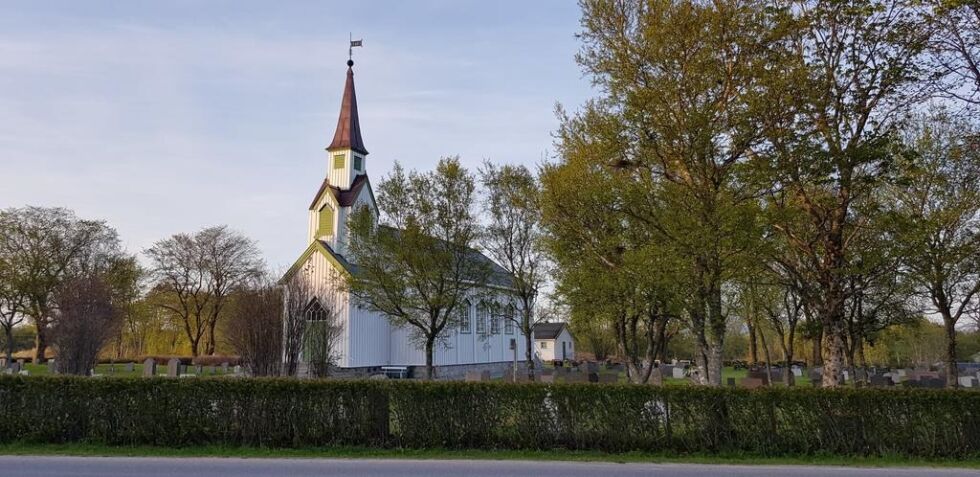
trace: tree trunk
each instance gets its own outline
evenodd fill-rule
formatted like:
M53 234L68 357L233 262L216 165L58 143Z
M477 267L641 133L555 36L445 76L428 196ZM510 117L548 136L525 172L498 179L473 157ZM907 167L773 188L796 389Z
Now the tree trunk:
M661 323L658 323L657 332L657 347L654 356L654 360L658 360L662 363L666 362L667 358L668 338L666 331L669 318L665 318Z
M792 343L788 344L784 341L781 345L786 364L783 375L783 382L786 387L791 387L795 385L795 376L792 371L793 369L793 356Z
M944 318L944 325L946 333L946 351L945 353L946 369L945 373L946 377L946 388L954 388L958 387L958 370L956 364L956 352L957 344L956 339L955 320Z
M843 348L844 350L842 323L839 319L825 324L823 328L822 352L823 360L822 387L831 388L840 386L840 379L843 369Z
M771 364L771 357L768 345L763 331L758 329L759 338L760 338L763 349L765 360L767 377L769 386L774 386Z
M14 344L13 339L13 326L4 328L6 344L5 348L6 366L9 367L12 365Z
M215 354L216 346L216 341L215 332L217 319L211 321L208 325L208 330L206 350L205 354L213 356Z
M430 337L426 339L425 348L425 357L426 361L425 366L425 380L432 380L434 376L433 359L433 353L435 337Z
M753 324L751 320L748 320L747 324L749 336L749 359L752 364L758 362L757 335L756 327Z
M534 372L533 347L532 334L530 331L530 327L528 327L529 331L525 333L525 343L526 347L525 351L525 355L527 366L527 373L529 381L534 381Z
M810 366L819 366L823 364L822 355L822 350L821 352L823 337L823 331L822 329L818 331L817 335L813 337L812 344L812 348L811 361Z
M192 357L198 357L199 355L199 348L200 340L191 338L190 340L189 338L190 344ZM173 345L172 348L173 350Z
M35 352L33 360L34 364L40 364L45 362L46 360L47 336L45 322L44 320L36 320Z

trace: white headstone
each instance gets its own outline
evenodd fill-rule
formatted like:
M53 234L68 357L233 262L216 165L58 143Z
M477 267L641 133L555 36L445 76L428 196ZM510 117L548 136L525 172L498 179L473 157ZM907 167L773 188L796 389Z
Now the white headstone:
M685 378L685 371L682 367L678 366L676 366L672 368L672 377L675 379L681 379Z
M793 368L792 366L792 372L795 377L802 377L803 373L802 369L798 367L794 366Z
M168 362L167 371L167 377L179 377L181 373L181 365L179 359L175 358L171 358Z
M969 376L959 376L958 379L959 386L967 388L973 387L973 383L976 378Z
M147 358L143 364L143 377L152 377L156 375L156 361L152 358Z

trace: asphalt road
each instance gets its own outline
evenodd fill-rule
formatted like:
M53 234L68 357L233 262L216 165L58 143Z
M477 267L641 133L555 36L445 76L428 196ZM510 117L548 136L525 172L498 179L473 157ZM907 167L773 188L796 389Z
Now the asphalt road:
M932 476L953 477L980 476L980 471L970 470L914 468L902 469L896 468L874 469L831 467L708 465L686 464L639 464L503 461L342 459L280 459L67 457L0 456L0 477L23 477L110 477L125 476L154 477L250 477L263 476L306 477L358 476L381 477L441 476L502 477L526 476L541 477L609 477L618 476L701 477L721 476L732 477L827 477L846 476L869 477L906 477Z

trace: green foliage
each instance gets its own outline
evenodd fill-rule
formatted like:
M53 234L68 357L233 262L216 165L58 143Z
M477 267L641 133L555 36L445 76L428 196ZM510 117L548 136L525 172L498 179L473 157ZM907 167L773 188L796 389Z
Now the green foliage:
M0 433L7 442L14 439L35 442L64 442L82 440L123 445L146 444L168 446L227 443L235 445L292 446L357 444L372 445L384 442L386 435L385 387L369 382L355 383L261 379L206 379L184 380L139 378L129 379L7 378L0 380Z
M413 341L425 348L427 375L431 376L434 346L442 341L453 323L463 302L493 277L491 264L474 250L480 228L475 213L475 178L461 164L458 158L442 158L435 171L423 173L413 171L406 173L399 164L378 185L377 203L382 217L376 217L372 208L360 207L352 215L348 223L350 230L349 256L357 266L357 272L347 275L347 284L351 293L364 308L384 314L394 325L409 327Z
M756 390L575 384L539 385L497 383L326 381L201 379L197 380L38 378L4 377L0 381L0 440L51 443L82 441L107 444L179 446L202 445L257 445L280 447L343 445L378 447L530 450L560 448L589 450L699 453L740 452L768 456L793 454L898 455L929 457L962 457L980 454L980 393L959 391L827 389L772 389Z

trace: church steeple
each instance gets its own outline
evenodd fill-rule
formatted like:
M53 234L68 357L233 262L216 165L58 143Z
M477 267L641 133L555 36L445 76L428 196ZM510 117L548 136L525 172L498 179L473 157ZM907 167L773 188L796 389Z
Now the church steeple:
M326 150L331 151L343 149L349 149L364 155L368 154L363 144L359 123L357 104L352 67L354 63L349 60L345 87L339 117L333 140Z

